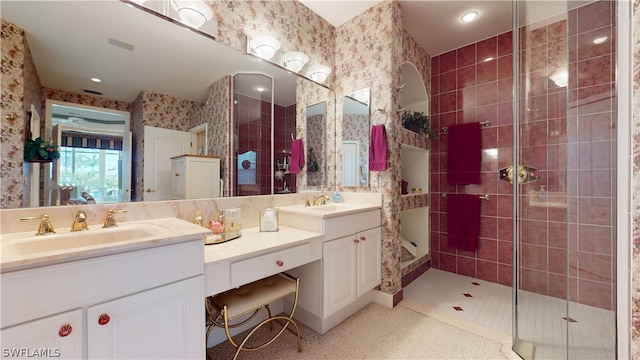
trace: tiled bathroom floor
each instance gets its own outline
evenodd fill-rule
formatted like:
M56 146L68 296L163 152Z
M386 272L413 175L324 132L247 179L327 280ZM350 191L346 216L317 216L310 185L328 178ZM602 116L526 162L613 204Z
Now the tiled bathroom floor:
M568 358L573 359L615 359L615 312L575 303L568 304L563 300L529 292L521 291L519 295L521 326L518 331L520 339L534 344L533 357L537 359L563 359L567 356L565 347L568 321L570 344ZM430 269L405 288L403 296L408 303L416 303L448 315L510 336L512 332L512 292L510 287L434 269ZM567 315L567 305L569 308L569 320L565 319Z

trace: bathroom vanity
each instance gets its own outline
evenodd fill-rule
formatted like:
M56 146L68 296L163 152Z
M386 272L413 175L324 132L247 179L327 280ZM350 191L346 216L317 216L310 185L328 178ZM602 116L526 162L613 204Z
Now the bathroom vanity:
M287 273L300 278L300 291L297 310L295 318L318 333L323 334L368 304L373 301L373 289L381 283L381 219L380 206L342 203L333 203L322 206L306 207L300 205L279 207L281 222L288 225L295 225L323 232L322 260L292 269Z
M203 229L187 222L173 218L126 223L115 229L93 228L87 231L71 233L63 229L52 235L14 234L2 235L2 309L1 330L3 351L13 351L24 356L37 354L66 359L93 358L205 358L204 332L202 317L204 313ZM81 244L74 242L77 238L87 240ZM135 229L154 229L149 233Z

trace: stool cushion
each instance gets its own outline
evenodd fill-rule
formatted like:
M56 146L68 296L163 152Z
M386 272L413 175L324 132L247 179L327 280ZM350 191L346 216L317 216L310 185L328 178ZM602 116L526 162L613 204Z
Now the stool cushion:
M278 274L273 276L250 283L214 296L212 300L213 305L220 311L227 305L227 315L229 320L256 310L263 306L271 303L292 293L296 293L296 281L290 278Z

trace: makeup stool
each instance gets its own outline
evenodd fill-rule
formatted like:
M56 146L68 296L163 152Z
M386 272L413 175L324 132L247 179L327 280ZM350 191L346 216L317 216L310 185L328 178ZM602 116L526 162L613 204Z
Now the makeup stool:
M228 342L236 349L233 359L236 359L240 351L254 351L262 349L275 341L285 330L289 330L297 336L298 353L302 351L300 332L297 323L292 319L298 299L299 280L285 273L280 273L207 298L205 303L206 307L207 317L209 323L206 334L207 343L213 326L224 328ZM262 309L266 309L268 317L252 328L239 345L232 337L228 329L240 326L248 322L260 313ZM267 324L273 331L273 321L280 323L283 327L269 339L258 345L251 347L245 346L248 340L258 329ZM295 296L289 315L272 315L268 305L291 294ZM251 314L248 318L239 322L232 324L233 320L247 314ZM289 323L293 325L294 330L288 328Z

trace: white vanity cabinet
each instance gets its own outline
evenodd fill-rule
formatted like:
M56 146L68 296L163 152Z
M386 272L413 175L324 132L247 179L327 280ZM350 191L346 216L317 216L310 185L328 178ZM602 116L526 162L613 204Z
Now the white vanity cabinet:
M373 289L381 283L381 215L379 209L368 210L336 216L331 215L322 217L320 226L324 234L323 252L322 261L312 263L290 270L289 273L300 278L300 293L295 317L316 332L323 334L365 306L373 300Z
M32 350L36 348L60 352L46 357L131 359L138 358L205 358L203 317L204 311L204 268L202 260L204 256L202 237L183 242L58 264L2 273L1 332L3 348Z
M203 283L200 278L192 278L183 281L90 307L87 310L88 357L93 359L120 358L136 359L147 358L185 359L196 358L200 352L189 347L198 343L189 338L198 335L191 330L201 327L202 321L200 309L203 297L202 290Z
M16 358L20 357L74 359L82 359L83 339L84 328L81 308L65 313L54 315L15 326L2 330L2 357L11 357Z
M379 226L353 235L329 241L324 243L323 258L324 263L323 268L324 283L323 300L323 315L327 317L355 302L357 298L379 285L381 281L381 231Z
M205 198L220 197L220 158L212 156L190 155L183 155L172 158L173 190L172 199L175 200L199 198Z

